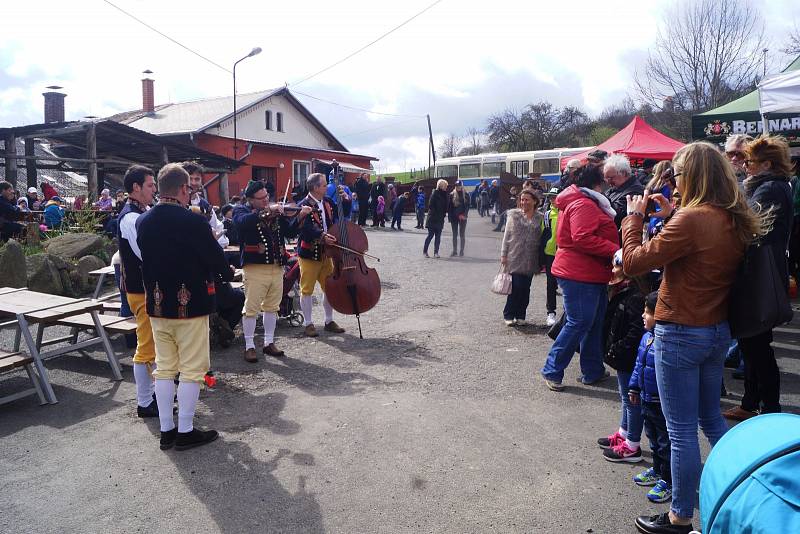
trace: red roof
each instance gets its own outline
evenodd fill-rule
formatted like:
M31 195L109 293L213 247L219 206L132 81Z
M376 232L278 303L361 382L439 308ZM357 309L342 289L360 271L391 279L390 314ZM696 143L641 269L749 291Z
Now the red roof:
M627 126L599 145L585 152L562 159L562 168L566 166L566 161L577 158L583 161L592 150L604 150L610 154L619 153L626 155L631 159L647 159L668 160L672 159L676 151L685 145L684 144L663 134L652 127L637 115Z

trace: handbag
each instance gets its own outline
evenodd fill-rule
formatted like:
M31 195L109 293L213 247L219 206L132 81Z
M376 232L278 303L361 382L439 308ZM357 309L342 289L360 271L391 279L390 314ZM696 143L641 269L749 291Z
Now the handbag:
M753 244L748 247L731 289L729 300L729 323L732 337L736 339L748 338L771 330L778 325L789 322L794 317L787 292L778 269L775 256L770 246L761 244Z
M512 278L510 274L504 271L504 269L501 265L501 268L494 278L491 287L491 292L501 295L510 295L512 288Z
M551 339L555 341L563 328L566 321L566 313L563 311L558 321L548 330L547 334Z

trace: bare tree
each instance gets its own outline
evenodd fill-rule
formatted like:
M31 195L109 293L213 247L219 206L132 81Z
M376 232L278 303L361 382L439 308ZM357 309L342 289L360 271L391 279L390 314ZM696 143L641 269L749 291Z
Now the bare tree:
M725 103L751 88L760 73L763 59L762 50L765 46L764 25L758 12L745 0L698 0L694 2L681 3L666 15L644 68L635 74L635 88L642 100L658 110L688 114L709 109Z
M474 127L470 127L466 132L465 138L466 146L462 148L459 154L462 155L475 155L480 154L483 150L483 141L482 137L483 135L481 131Z
M490 116L488 122L486 129L489 141L494 149L500 151L521 151L530 150L530 140L528 134L526 112L509 108L504 111Z
M800 27L796 24L792 32L788 35L788 39L785 48L782 49L783 52L787 54L800 54Z
M440 157L454 157L458 154L463 144L461 137L451 133L440 143L438 149Z

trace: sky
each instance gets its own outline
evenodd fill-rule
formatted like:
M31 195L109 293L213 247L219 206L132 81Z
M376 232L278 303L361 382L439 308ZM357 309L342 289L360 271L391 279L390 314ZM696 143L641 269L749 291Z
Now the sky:
M0 25L0 127L42 122L44 87L55 84L65 88L67 121L141 108L141 72L148 69L154 72L156 104L232 94L232 64L257 46L264 51L237 66L237 90L241 93L288 85L290 90L353 152L380 158L374 165L378 172L393 172L424 167L428 164L426 114L430 114L436 144L449 133L462 134L470 127L483 128L490 114L546 100L557 106L577 106L593 116L631 94L633 72L643 64L665 11L676 3L664 0L562 0L555 2L524 0L443 0L398 30L346 61L307 81L301 80L333 64L431 5L435 0L407 0L400 2L353 0L252 1L220 2L172 0L113 0L109 1L211 61L206 61L127 16L103 0L62 1L42 0L4 4ZM772 0L755 3L762 12L770 40L770 70L779 71L787 60L776 52L793 24L800 24L800 1ZM368 113L326 103L305 95L375 112Z

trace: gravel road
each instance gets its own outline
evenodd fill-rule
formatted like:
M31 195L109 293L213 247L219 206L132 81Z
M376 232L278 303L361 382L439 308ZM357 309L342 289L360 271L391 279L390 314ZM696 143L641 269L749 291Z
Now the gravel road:
M334 533L479 532L607 533L632 532L635 515L666 510L668 505L651 505L630 478L651 460L648 450L641 465L617 465L604 461L594 441L617 428L620 407L614 377L594 388L577 384L577 361L567 370L565 393L546 390L538 374L550 344L544 333L544 276L534 279L529 318L539 324L511 329L502 322L503 299L487 289L497 269L500 233L493 233L487 219L470 217L466 257L449 259L450 233L443 235L443 259L425 259L420 252L425 234L420 230L368 230L372 253L382 258L377 266L384 292L379 305L362 318L365 339L359 340L354 317L336 318L348 333L305 339L300 329L280 324L277 341L289 357L248 364L242 360L243 342L240 337L230 349L213 351L212 364L220 384L201 394L196 425L220 430L221 438L209 446L182 452L158 450L158 421L136 419L130 355L119 339L114 341L125 368L123 382L111 382L108 364L94 351L47 362L60 403L39 408L32 396L0 407L0 531L17 533L84 532ZM800 401L797 360L781 352L786 408L797 412ZM23 375L17 373L0 377L0 393L25 386ZM722 400L724 408L736 403L743 386L725 373L732 395ZM6 331L2 346L11 345Z

